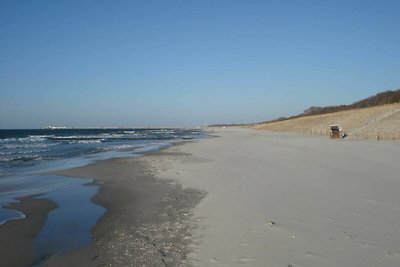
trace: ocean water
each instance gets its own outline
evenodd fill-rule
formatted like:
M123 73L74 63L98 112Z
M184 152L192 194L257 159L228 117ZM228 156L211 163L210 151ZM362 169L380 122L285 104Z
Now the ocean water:
M144 146L153 145L162 145L173 141L198 138L204 137L204 132L198 129L56 129L52 130L48 129L35 129L33 130L0 130L0 176L5 174L11 168L31 166L46 160L64 159L110 151L130 151Z
M85 165L100 160L117 157L134 156L149 150L155 150L170 145L175 142L203 138L207 137L206 132L200 129L125 129L52 129L16 130L0 130L0 226L10 220L26 218L24 214L8 207L12 203L18 202L20 197L29 196L48 199L57 203L58 208L50 212L43 228L34 242L35 248L39 254L49 255L79 248L91 243L90 229L105 211L105 209L94 204L90 199L98 192L99 188L90 177L86 179L51 175L45 175L46 172ZM65 237L57 239L53 237Z

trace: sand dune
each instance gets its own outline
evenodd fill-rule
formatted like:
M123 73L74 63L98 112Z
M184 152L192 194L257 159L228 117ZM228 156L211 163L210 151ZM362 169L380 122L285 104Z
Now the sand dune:
M345 111L322 115L311 116L283 121L263 124L252 127L257 129L287 132L293 132L317 135L329 135L329 125L335 124L339 124L347 134L349 138L377 139L377 138L385 140L400 140L400 103L392 104L368 108Z

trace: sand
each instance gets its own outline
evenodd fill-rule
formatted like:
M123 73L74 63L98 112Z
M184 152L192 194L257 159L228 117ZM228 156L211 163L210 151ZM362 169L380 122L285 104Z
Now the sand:
M149 157L155 157L161 160L166 157L170 159L181 156L179 153L173 154L166 151L160 151L155 154L149 152L146 156L129 158L119 158L102 161L83 167L58 172L55 174L76 177L92 177L101 187L99 194L93 198L93 202L106 208L107 212L100 219L92 230L93 240L92 245L84 249L51 258L44 266L179 266L189 252L192 228L196 225L192 220L191 210L201 199L205 193L199 190L188 188L184 188L174 180L162 179L157 178L145 159Z
M54 203L45 199L39 199L32 197L26 197L19 199L20 202L12 204L8 207L10 208L18 210L25 214L26 218L22 220L11 220L0 226L0 266L14 267L21 266L30 266L41 261L41 258L35 254L33 247L33 241L43 226L49 212L58 206Z
M263 123L252 127L256 129L268 130L282 132L294 132L313 135L329 135L329 126L335 124L339 124L347 134L348 138L355 139L389 140L400 140L400 103L391 104L367 108L350 110L322 115L318 115L299 118L270 123Z
M171 148L170 150L191 155L176 161L170 162L167 169L158 175L163 178L176 179L187 186L205 190L209 194L194 208L194 215L200 226L195 232L195 239L185 265L200 266L334 266L400 266L400 142L375 142L343 140L332 140L307 136L241 129L226 129L215 132L221 137Z
M94 241L90 247L50 259L44 266L282 266L286 267L309 266L400 266L400 143L352 140L331 140L325 137L320 137L246 129L217 129L212 138L183 144L135 158L112 159L79 168L62 171L56 174L94 178L101 187L100 193L92 201L107 208L108 212L100 219L92 231Z

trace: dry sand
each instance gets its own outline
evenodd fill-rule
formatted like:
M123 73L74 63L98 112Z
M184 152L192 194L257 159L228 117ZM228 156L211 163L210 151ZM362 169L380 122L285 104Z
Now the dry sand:
M385 140L400 140L400 103L392 104L368 108L351 110L321 115L312 116L271 123L267 123L254 126L255 129L259 129L283 132L293 132L316 135L329 135L329 125L338 124L343 127L343 130L348 134L349 138L368 139L377 139L377 138Z
M196 238L185 264L195 266L283 266L287 267L302 266L400 266L400 142L379 142L347 140L332 140L307 136L241 129L217 130L219 137L171 148L170 151L191 154L167 164L153 162L154 167L164 169L158 176L168 179L176 179L185 185L207 191L207 196L194 208L194 214L200 226L195 233Z

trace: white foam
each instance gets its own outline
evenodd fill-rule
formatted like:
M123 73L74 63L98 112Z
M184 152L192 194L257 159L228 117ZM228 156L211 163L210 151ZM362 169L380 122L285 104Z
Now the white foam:
M26 218L26 215L23 213L19 211L15 210L9 210L12 211L15 215L14 217L3 220L0 221L0 226L4 224L9 221L13 220L22 219ZM1 210L1 206L0 208Z
M75 140L71 141L71 143L76 144L88 144L97 143L101 143L103 139L98 139L96 140Z
M133 130L131 131L123 131L124 134L135 134L137 133Z

